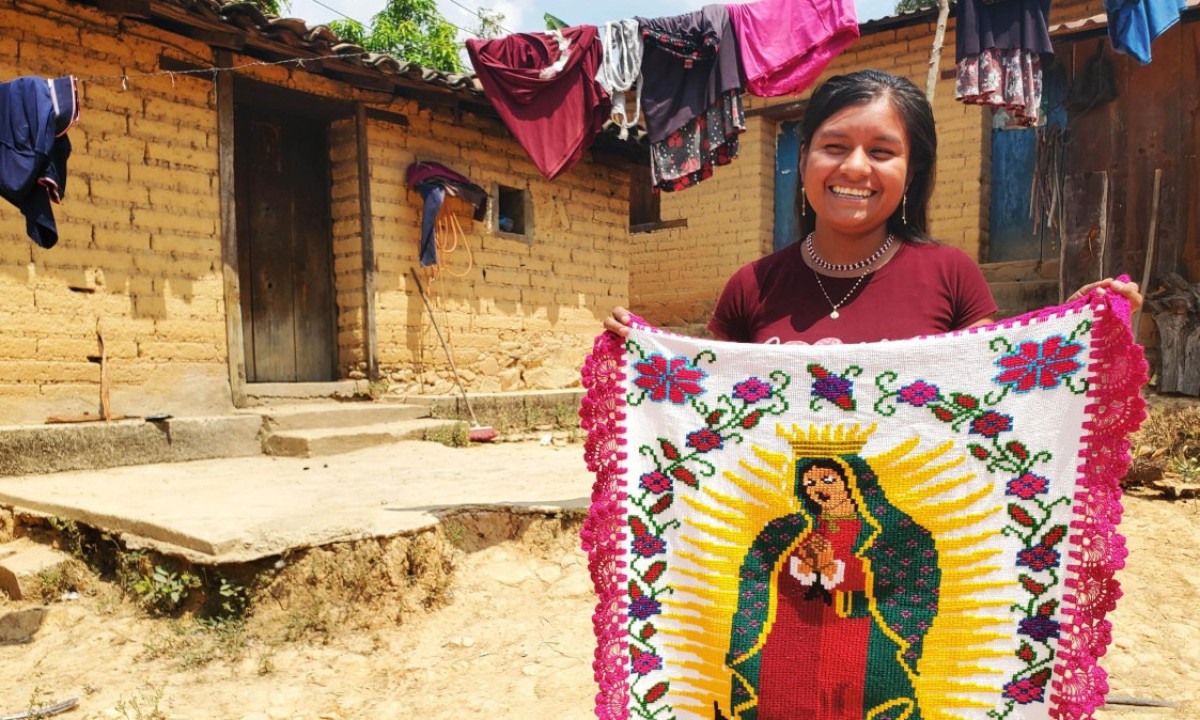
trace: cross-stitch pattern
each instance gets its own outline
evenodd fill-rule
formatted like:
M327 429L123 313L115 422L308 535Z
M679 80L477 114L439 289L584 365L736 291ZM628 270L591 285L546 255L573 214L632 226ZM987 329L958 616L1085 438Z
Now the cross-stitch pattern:
M599 600L595 616L597 715L606 720L861 720L1087 718L1102 704L1108 686L1099 663L1112 634L1106 617L1121 594L1113 574L1124 562L1119 480L1128 463L1128 435L1142 420L1146 365L1128 329L1128 304L1118 297L1093 295L1074 303L958 334L863 345L787 346L742 345L675 336L640 326L626 340L600 335L584 369L586 458L597 477L583 539Z

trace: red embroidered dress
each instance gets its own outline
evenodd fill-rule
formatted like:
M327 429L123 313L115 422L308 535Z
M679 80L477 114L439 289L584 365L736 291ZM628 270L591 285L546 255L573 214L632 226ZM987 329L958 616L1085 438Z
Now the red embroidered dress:
M861 520L819 520L813 533L831 542L837 569L835 576L801 577L795 565L803 559L803 552L792 551L777 572L775 617L763 646L758 697L758 717L762 720L863 720L864 679L867 668L867 650L872 621L869 616L845 617L839 614L839 602L826 602L822 588L840 599L843 593L867 590L862 560L853 555L854 544L862 525Z

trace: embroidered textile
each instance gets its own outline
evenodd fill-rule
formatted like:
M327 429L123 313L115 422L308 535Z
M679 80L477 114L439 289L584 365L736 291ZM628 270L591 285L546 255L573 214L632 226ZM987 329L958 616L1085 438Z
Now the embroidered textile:
M1143 420L1146 364L1129 334L1127 301L1094 293L1079 301L971 331L892 342L818 347L748 345L681 337L638 326L625 342L610 333L599 336L583 370L586 459L597 478L582 536L600 603L595 614L597 714L601 719L860 720L1088 718L1102 702L1108 687L1098 661L1112 637L1108 614L1122 593L1112 574L1124 563L1119 479L1128 465L1128 434Z

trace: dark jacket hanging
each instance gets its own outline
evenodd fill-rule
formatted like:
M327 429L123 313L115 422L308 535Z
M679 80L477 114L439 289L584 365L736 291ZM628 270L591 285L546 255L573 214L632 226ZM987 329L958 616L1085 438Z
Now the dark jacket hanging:
M66 132L80 116L75 80L72 76L50 80L30 75L0 85L0 196L19 208L26 219L27 234L35 243L44 248L53 247L59 239L51 205L65 197L68 158L72 149Z

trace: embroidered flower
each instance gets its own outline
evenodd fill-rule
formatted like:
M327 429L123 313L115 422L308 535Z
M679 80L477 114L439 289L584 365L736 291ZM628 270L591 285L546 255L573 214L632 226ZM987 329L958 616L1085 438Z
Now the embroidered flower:
M834 375L813 381L812 396L823 398L841 407L851 401L850 396L852 389L852 382L845 378Z
M997 436L1000 432L1007 431L1012 429L1012 417L1004 414L993 411L988 411L981 416L973 420L971 424L970 433L975 434L979 434L985 437L990 438Z
M642 652L635 655L632 662L633 671L640 675L645 675L651 672L658 670L662 667L662 658L651 652Z
M719 434L707 428L692 432L687 435L687 445L694 448L701 453L705 453L715 449L721 449L723 446L723 439Z
M640 486L653 493L662 493L671 489L672 485L672 480L660 471L657 470L644 474L640 478Z
M898 393L899 399L901 401L917 407L921 407L938 399L940 392L938 388L921 380L920 380L900 389Z
M1019 551L1017 561L1017 566L1025 566L1037 571L1059 566L1060 556L1058 551L1044 545L1039 544Z
M692 365L686 357L678 356L669 360L660 354L654 354L646 361L635 363L635 368L640 374L634 381L635 386L649 391L651 400L660 402L666 399L675 404L684 404L690 395L700 395L705 391L699 382L707 378L707 373Z
M1006 684L1004 690L1004 695L1009 698L1021 704L1026 704L1042 701L1044 696L1044 689L1036 685L1029 679L1024 679Z
M1013 495L1025 500L1031 500L1034 496L1045 493L1048 489L1049 479L1032 473L1026 473L1026 474L1008 481L1007 485L1006 494Z
M811 392L813 399L823 398L844 410L854 410L856 405L853 395L853 385L852 381L843 376L834 374L819 364L815 363L808 365L807 369L814 379Z
M633 548L634 552L643 557L651 557L665 551L666 545L665 541L661 538L648 534L634 536Z
M733 391L733 396L744 401L744 402L752 404L771 396L773 389L771 385L760 380L756 377L751 377L746 380L735 385Z
M1063 377L1075 373L1084 366L1074 358L1084 349L1082 344L1066 341L1061 335L1048 337L1042 344L1024 341L1016 352L1000 357L994 363L1004 371L994 377L994 382L1008 385L1017 392L1026 392L1036 387L1047 389L1056 388Z
M661 613L661 603L653 598L643 595L632 602L628 609L629 615L640 620L645 620L652 616Z
M1022 619L1019 624L1019 633L1026 635L1037 641L1044 641L1050 638L1056 638L1059 636L1060 624L1056 621L1048 617L1037 615L1029 618Z

